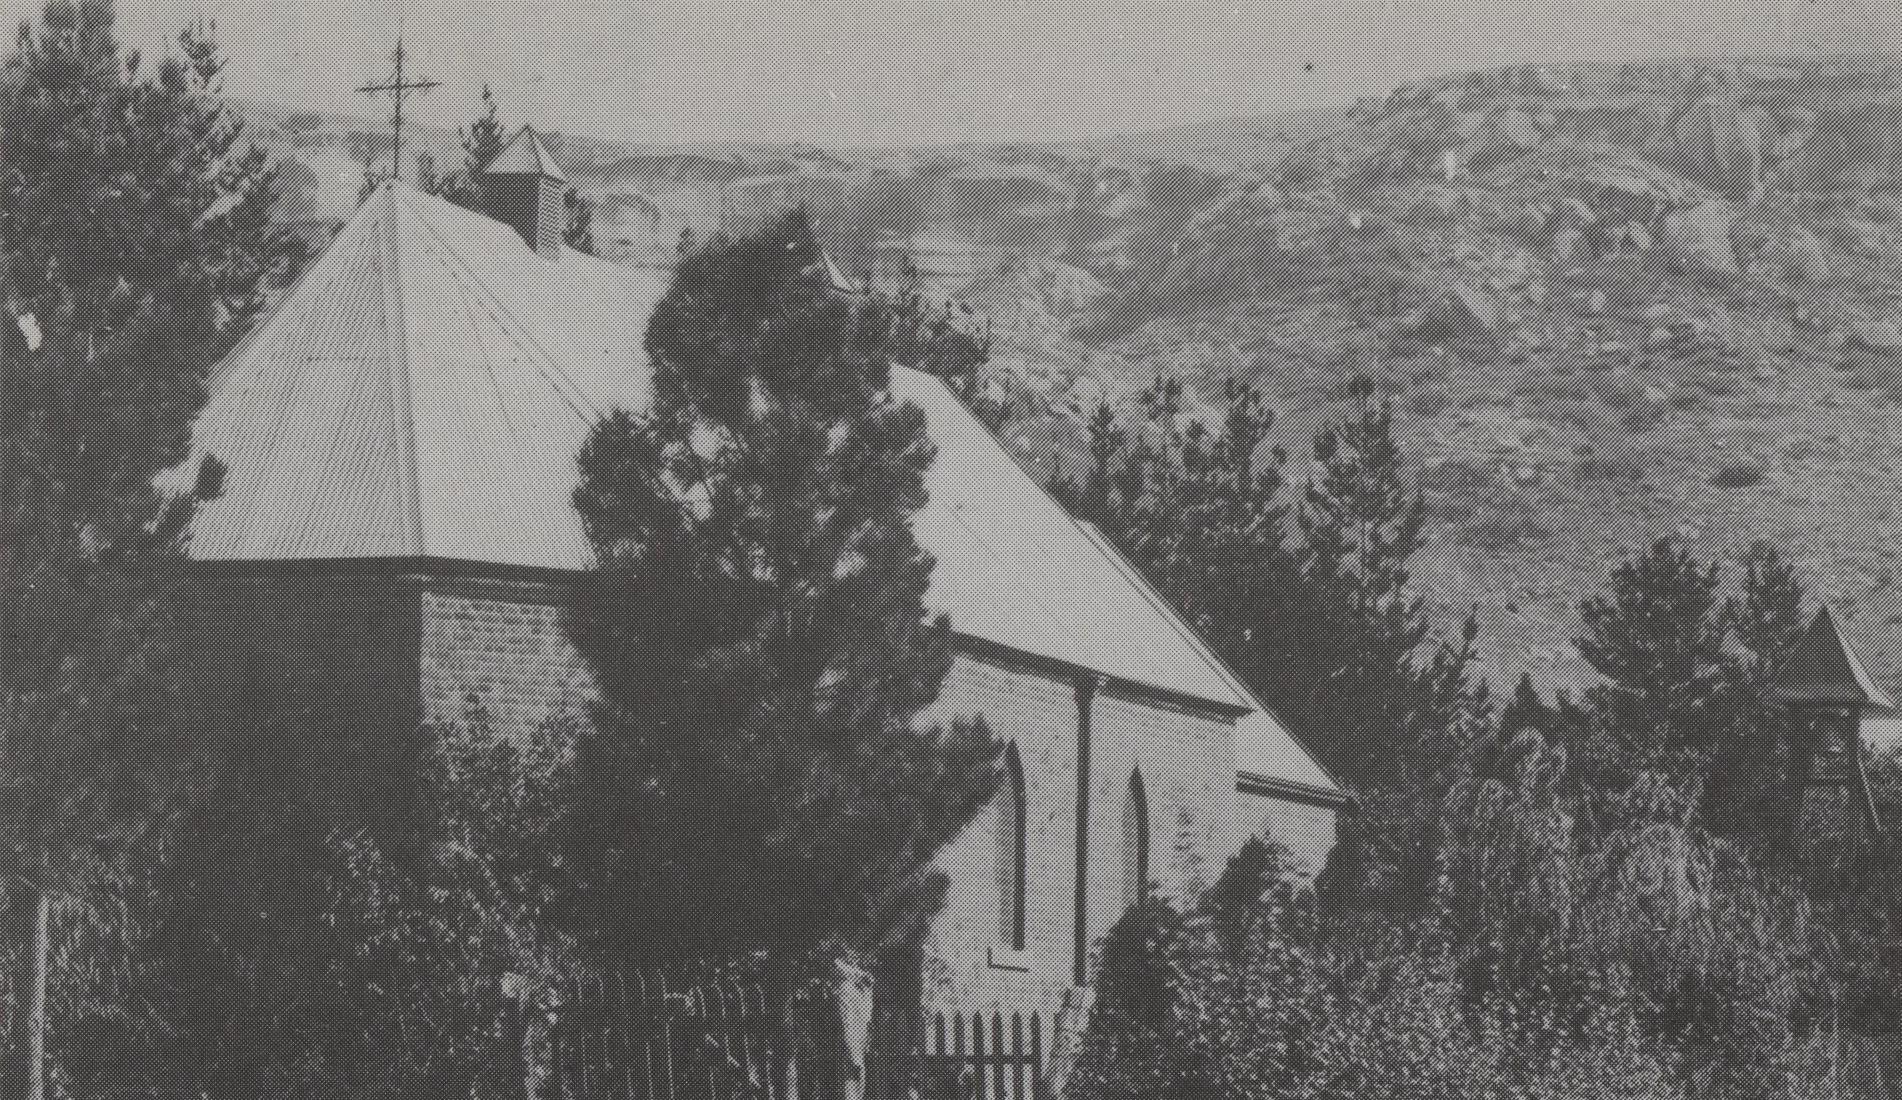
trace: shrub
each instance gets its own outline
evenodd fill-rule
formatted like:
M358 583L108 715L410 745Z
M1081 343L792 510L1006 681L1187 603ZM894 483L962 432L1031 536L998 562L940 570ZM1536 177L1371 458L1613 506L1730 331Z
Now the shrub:
M1130 910L1109 932L1103 945L1095 1005L1065 1091L1069 1100L1150 1100L1165 1097L1199 1098L1216 1096L1215 1072L1198 1031L1193 1026L1183 967L1188 945L1184 917L1166 902L1151 897Z
M1729 464L1711 476L1711 484L1719 488L1734 489L1751 487L1763 482L1767 472L1759 464L1748 462Z

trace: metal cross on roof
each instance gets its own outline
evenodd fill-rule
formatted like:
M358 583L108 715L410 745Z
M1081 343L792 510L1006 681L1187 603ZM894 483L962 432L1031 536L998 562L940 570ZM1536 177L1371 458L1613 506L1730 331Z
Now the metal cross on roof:
M401 179L401 162L403 115L403 104L411 93L422 93L439 86L441 82L425 79L405 80L406 52L399 32L393 56L392 77L384 83L357 88L358 92L371 95L388 94L393 102L392 133L392 178Z

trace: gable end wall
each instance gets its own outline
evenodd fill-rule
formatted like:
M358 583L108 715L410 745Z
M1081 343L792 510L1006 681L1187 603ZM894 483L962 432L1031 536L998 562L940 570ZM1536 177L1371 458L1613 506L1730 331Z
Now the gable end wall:
M925 1004L928 1013L1037 1011L1048 1028L1072 983L1075 935L1077 740L1077 694L1073 682L961 653L925 721L942 721L981 713L997 737L1017 743L1026 785L1026 944L1021 954L1005 943L999 857L1001 804L993 802L938 856L949 881L947 895L926 947ZM1091 955L1123 911L1122 817L1131 771L1140 766L1150 806L1149 877L1163 896L1181 906L1219 876L1228 859L1251 834L1269 835L1288 847L1308 875L1318 871L1334 841L1334 812L1324 808L1274 801L1236 791L1232 721L1226 718L1111 691L1097 691L1092 700L1087 918Z

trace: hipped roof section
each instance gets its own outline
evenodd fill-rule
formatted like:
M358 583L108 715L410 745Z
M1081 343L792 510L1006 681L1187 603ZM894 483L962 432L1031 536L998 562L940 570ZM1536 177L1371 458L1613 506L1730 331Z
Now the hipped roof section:
M1895 703L1868 672L1846 637L1833 610L1825 606L1820 608L1805 633L1797 643L1776 685L1777 694L1787 702L1799 704L1827 704L1860 706L1883 712L1895 710Z

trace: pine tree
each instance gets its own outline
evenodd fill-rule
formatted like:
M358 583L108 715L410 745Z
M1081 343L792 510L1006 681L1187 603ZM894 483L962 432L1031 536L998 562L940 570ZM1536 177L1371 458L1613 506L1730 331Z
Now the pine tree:
M1810 622L1806 591L1790 563L1770 545L1758 541L1744 555L1741 591L1727 602L1726 615L1734 640L1744 649L1729 669L1733 715L1712 749L1702 808L1702 820L1712 832L1744 842L1763 857L1777 852L1789 838L1797 807L1789 797L1787 739L1790 714L1775 697L1775 682Z
M1418 547L1425 516L1418 492L1410 488L1390 406L1364 377L1349 387L1353 405L1341 422L1315 435L1315 474L1298 504L1287 499L1286 454L1268 443L1274 420L1257 390L1232 380L1225 389L1226 413L1218 429L1184 415L1181 382L1159 377L1141 397L1141 416L1126 419L1101 406L1090 423L1091 466L1081 481L1059 480L1056 495L1081 517L1096 524L1198 629L1274 712L1362 797L1362 811L1344 823L1326 881L1330 898L1344 899L1349 880L1359 904L1372 904L1363 886L1406 911L1423 904L1430 890L1438 804L1450 779L1444 764L1490 722L1490 694L1475 673L1477 622L1471 618L1455 638L1435 640L1405 563Z
M1320 473L1310 482L1298 517L1303 538L1303 579L1325 606L1334 610L1335 632L1315 637L1328 651L1327 663L1334 685L1327 693L1328 710L1307 712L1308 725L1329 745L1340 770L1354 782L1379 782L1382 770L1397 759L1391 744L1365 734L1374 728L1401 732L1409 697L1395 685L1415 675L1414 655L1430 631L1420 598L1412 593L1406 562L1418 546L1425 513L1420 496L1405 484L1390 403L1378 398L1372 382L1363 376L1350 385L1355 410L1340 423L1316 434L1313 452Z
M1286 851L1252 834L1225 866L1222 874L1199 900L1198 911L1208 921L1220 944L1232 945L1240 942L1248 925L1257 918L1267 904L1269 896L1282 882L1287 870Z
M1543 731L1552 728L1556 708L1546 703L1534 686L1529 674L1524 674L1515 690L1512 698L1499 714L1499 733L1508 740L1523 730L1530 729Z
M1223 1097L1329 1095L1345 1086L1352 1059L1337 1000L1330 988L1313 892L1286 879L1286 851L1253 837L1229 862L1217 884L1206 893L1187 921L1189 957L1184 968L1194 1041L1214 1070Z
M209 26L193 26L178 37L179 52L151 70L120 50L108 0L51 0L39 23L24 27L0 74L0 506L0 772L7 786L1 814L10 895L43 905L46 886L71 899L121 872L132 840L183 791L205 747L172 723L178 680L170 594L162 582L196 505L220 492L223 469L212 460L168 490L155 479L185 461L209 366L244 333L300 257L291 237L273 223L275 171L220 101L220 55ZM11 1049L34 1060L30 1033ZM42 1077L30 1070L26 1094L37 1097Z
M1809 624L1810 613L1806 606L1807 593L1792 564L1771 545L1761 540L1752 544L1744 558L1742 592L1728 603L1728 618L1737 640L1749 654L1749 668L1754 677L1767 680L1780 672Z
M1306 681L1307 661L1292 669L1277 662L1303 652L1297 636L1310 619L1301 583L1299 562L1288 541L1289 504L1283 499L1285 454L1265 444L1275 421L1257 389L1232 379L1224 386L1225 414L1218 429L1183 415L1183 388L1179 379L1158 377L1139 397L1140 415L1124 419L1106 404L1098 408L1089 425L1091 464L1081 481L1059 479L1054 492L1075 514L1099 527L1282 716L1299 723L1282 705L1289 700L1291 684Z
M1577 734L1590 781L1586 791L1613 796L1641 770L1659 770L1698 803L1702 825L1717 834L1750 843L1761 855L1774 850L1788 823L1784 734L1789 718L1774 698L1773 681L1806 627L1805 592L1791 565L1767 544L1757 543L1743 557L1739 590L1726 598L1720 564L1702 561L1671 540L1662 540L1614 571L1610 592L1580 604L1586 632L1578 641L1581 654L1605 678L1586 693L1587 724Z
M564 195L564 207L566 211L566 220L564 230L564 241L568 247L588 255L595 255L595 243L592 230L593 201L582 194L575 188L569 187Z
M1431 902L1441 845L1439 807L1456 775L1450 765L1493 722L1489 689L1475 673L1478 617L1470 614L1457 637L1434 641L1422 598L1413 590L1408 561L1419 546L1426 517L1421 495L1409 484L1390 403L1364 375L1349 384L1352 406L1341 422L1316 434L1312 452L1317 467L1298 513L1302 588L1312 605L1307 675L1318 678L1293 722L1326 748L1323 756L1361 795L1363 810L1348 822L1321 882L1330 904L1386 911L1403 920L1419 916Z
M576 503L601 564L587 579L569 617L569 632L599 681L602 699L576 748L577 793L568 835L577 927L604 953L642 952L656 960L763 958L792 972L844 950L865 957L918 939L943 889L931 858L987 802L996 779L997 747L982 723L918 730L915 716L936 694L952 659L950 625L923 604L933 562L910 531L933 452L920 410L886 396L895 313L888 299L834 289L804 214L794 212L753 238L715 239L686 251L646 333L655 386L651 410L613 413L583 449Z
M342 1100L346 1097L469 1096L476 1085L507 1068L497 1054L498 991L494 976L511 972L545 987L563 955L545 920L558 850L552 834L574 722L560 712L522 737L499 734L480 698L470 697L461 719L424 728L401 814L367 820L342 812L302 776L288 781L268 767L229 767L203 776L201 802L184 813L179 834L191 839L155 862L151 901L141 909L141 964L127 1001L151 1005L157 1026L97 1044L88 1057L88 1083L102 1089L227 1100L271 1094Z
M482 112L466 129L458 131L465 156L462 174L465 180L477 180L507 144L508 134L500 120L499 108L489 85L485 83L481 91Z
M1700 782L1730 711L1728 686L1733 682L1733 655L1725 649L1728 630L1721 594L1721 566L1703 561L1667 537L1614 570L1609 593L1588 598L1579 605L1585 631L1576 641L1580 654L1604 679L1585 695L1595 720L1634 767L1659 769L1678 782Z

